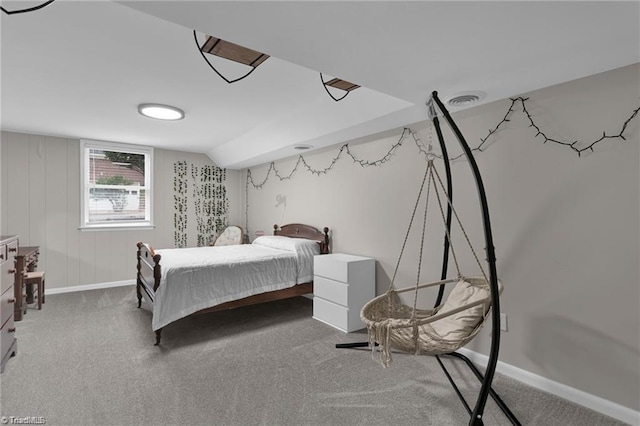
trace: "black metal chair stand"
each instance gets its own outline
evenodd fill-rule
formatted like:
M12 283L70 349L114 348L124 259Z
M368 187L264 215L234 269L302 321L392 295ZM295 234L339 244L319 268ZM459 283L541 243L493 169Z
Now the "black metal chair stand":
M455 135L466 156L473 173L481 207L488 267L489 271L489 283L492 305L491 317L492 329L496 331L491 334L491 344L489 358L484 376L478 369L467 357L459 353L455 352L435 356L439 364L470 416L469 425L479 426L484 424L482 420L487 399L490 395L513 425L521 424L509 408L491 386L497 364L500 340L500 316L499 291L496 266L496 261L487 200L482 178L472 152L459 129L447 110L438 97L435 90L427 104L429 117L432 121L436 130L446 171L448 197L450 202L447 208L447 216L446 223L447 231L445 235L441 280L447 276L449 249L450 242L447 238L450 234L453 197L452 178L447 150L439 123L437 110L439 109ZM465 399L443 363L440 357L450 357L460 359L466 364L481 383L481 387L477 401L472 409ZM369 347L368 342L336 344L336 348L350 348ZM435 306L439 306L442 300L445 286L441 284Z

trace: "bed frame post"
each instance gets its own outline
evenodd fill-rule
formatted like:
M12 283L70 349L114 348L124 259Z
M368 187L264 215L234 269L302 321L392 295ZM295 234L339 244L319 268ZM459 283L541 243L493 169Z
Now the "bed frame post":
M141 271L141 264L140 260L141 254L141 248L143 244L142 242L138 242L137 245L138 250L137 251L137 268L136 287L136 291L138 302L138 308L141 308L142 299L141 286L141 281L140 277Z
M329 236L328 231L329 233L329 228L324 226L323 230L324 236L324 242L321 246L321 254L328 254L329 252Z
M160 284L161 276L161 268L160 263L161 257L158 253L153 255L154 266L153 271L154 269L154 293L158 288Z
M160 284L161 276L161 267L160 263L161 257L159 254L154 254L153 258L154 264L154 293L156 292ZM162 328L155 331L156 339L154 346L160 346Z

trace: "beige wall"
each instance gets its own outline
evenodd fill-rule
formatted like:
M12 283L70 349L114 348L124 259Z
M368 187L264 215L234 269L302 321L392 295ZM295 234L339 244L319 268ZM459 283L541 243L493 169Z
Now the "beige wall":
M632 121L625 133L627 140L604 141L581 159L569 149L551 143L543 144L517 105L508 125L495 136L486 151L476 156L485 182L493 227L499 274L506 288L502 298L502 311L508 315L509 332L503 333L500 360L512 365L636 410L640 410L640 366L639 191L639 117ZM362 168L345 155L327 175L313 176L301 166L290 180L280 182L272 175L262 189L249 188L249 231L252 237L258 229L269 233L273 224L299 222L332 228L333 251L371 256L378 260L377 293L385 292L396 261L425 164L412 139L407 139L391 160L380 167ZM595 141L604 131L614 135L639 104L640 67L636 65L529 93L528 109L549 137L564 140ZM480 255L484 259L484 244L475 186L465 161L453 163L455 203ZM453 115L471 145L475 145L502 119L511 101L502 100ZM381 159L402 132L350 145L353 152L362 159ZM442 229L436 226L426 242L426 280L439 276L442 242ZM401 268L399 287L415 283L418 243L415 231ZM304 155L310 167L325 169L338 151L336 147ZM489 326L469 348L487 354ZM296 158L276 162L281 175L288 175L295 165ZM256 182L264 180L268 164L250 169ZM477 273L468 253L463 254L464 273ZM424 122L413 126L425 142L430 138ZM451 148L457 144L448 131L444 132ZM426 294L424 306L429 308L432 299ZM464 251L464 244L457 238L458 251ZM286 196L286 206L276 202ZM436 215L431 222L438 226Z
M21 245L39 245L41 249L39 268L47 272L48 289L135 279L135 254L137 241L150 242L155 248L174 247L174 205L173 194L174 162L182 161L199 166L214 163L205 155L159 149L154 149L154 222L156 227L152 230L102 231L80 231L80 145L79 140L9 132L2 132L1 159L2 220L1 229L2 234L19 234ZM226 183L230 204L229 221L236 224L239 220L238 183L240 173L228 170ZM196 222L192 202L189 207L188 246L196 246Z
M509 331L502 335L501 361L631 408L640 411L640 283L639 258L640 116L631 122L625 134L627 141L605 141L596 147L595 153L578 158L571 150L549 143L544 146L517 107L508 126L494 137L488 149L476 157L485 181L494 232L499 275L506 287L502 300L503 311L509 316ZM3 132L0 143L1 234L20 234L21 244L42 246L41 266L47 273L49 288L63 287L133 279L135 272L135 242L145 240L159 248L173 246L173 162L182 160L196 164L212 164L205 155L155 149L155 231L79 232L79 140ZM372 256L378 260L377 293L387 290L425 164L412 140L408 139L383 167L361 168L345 155L327 175L315 176L301 168L289 181L279 182L272 176L261 190L249 188L249 232L270 231L274 223L302 222L332 228L333 251ZM529 93L528 109L548 135L557 139L593 141L605 131L616 134L638 104L640 96L640 67L636 65ZM477 250L484 251L475 188L465 162L459 161L453 164L456 205ZM510 102L504 100L455 114L456 120L472 146L501 120ZM231 206L229 222L245 225L244 172L227 171L227 188ZM353 153L369 160L381 158L398 138L400 130L392 135L349 143ZM442 236L434 215L434 231L428 236L425 259L426 279L439 275ZM400 271L398 286L413 284L417 261L418 240L415 231ZM311 167L325 169L338 151L336 147L304 155ZM486 354L489 330L485 330L469 347ZM463 244L457 239L465 271L476 272ZM295 158L276 162L283 176L288 174L295 164ZM256 182L263 181L268 165L251 168ZM429 138L425 123L409 126L419 131L425 143ZM189 228L189 245L195 245L195 228ZM286 196L286 204L277 205L277 196ZM456 141L446 132L449 147ZM428 306L432 299L426 293L424 304Z

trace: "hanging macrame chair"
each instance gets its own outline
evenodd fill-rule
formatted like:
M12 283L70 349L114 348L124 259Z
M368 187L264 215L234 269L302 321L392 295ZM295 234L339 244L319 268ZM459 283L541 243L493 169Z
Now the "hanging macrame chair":
M389 289L383 294L373 299L364 306L361 312L361 318L367 327L371 346L374 350L379 346L383 367L390 365L392 348L405 352L421 355L436 355L454 352L474 338L482 327L491 310L492 301L489 280L449 197L445 195L448 211L453 213L474 258L481 272L481 276L466 276L461 273L457 255L451 240L451 231L445 216L441 190L445 192L445 188L434 164L434 156L429 145L427 166ZM427 214L432 191L435 193L449 246L457 271L455 278L420 284L423 246L426 236ZM417 281L414 286L397 289L394 284L397 274L422 196L425 191L425 181L427 185ZM445 302L432 309L418 308L418 296L421 291L443 285L455 283ZM413 293L412 304L403 303L400 293ZM499 292L503 291L502 283L498 282Z
M440 281L420 284L421 261L419 262L416 285L396 290L394 283L398 266L403 254L424 186L427 181L427 199L432 188L444 188L442 181L433 165L435 155L429 151L426 171L389 290L366 304L361 311L361 317L369 332L369 342L335 344L337 348L373 347L379 346L382 365L388 366L391 361L391 348L409 353L434 355L462 403L470 416L469 424L475 426L483 425L483 415L488 396L492 398L513 425L520 425L519 421L491 386L497 364L500 339L500 296L502 285L497 278L496 261L487 200L482 179L473 155L464 137L434 90L427 104L429 117L436 131L446 172L446 215L441 196L437 195L440 213L445 225L444 248ZM447 150L438 119L439 114L445 118L465 154L476 184L481 209L486 253L486 271L482 265L453 207L453 193L451 173ZM463 360L482 384L474 407L470 407L442 361L440 356L448 356ZM484 374L466 357L456 351L475 337L485 322L490 322L492 328L490 351ZM451 223L454 216L480 270L480 275L465 276L461 272L451 240ZM418 308L418 292L435 286L439 287L437 297L432 309ZM457 277L447 278L450 251L456 265ZM428 201L426 201L420 252L421 260L425 236ZM413 291L413 303L407 304L402 301L400 294ZM446 285L455 283L446 300L442 303Z

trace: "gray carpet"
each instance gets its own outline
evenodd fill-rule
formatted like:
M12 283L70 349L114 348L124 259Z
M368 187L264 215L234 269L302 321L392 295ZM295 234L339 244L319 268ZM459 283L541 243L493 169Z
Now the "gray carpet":
M434 358L397 354L390 368L383 369L366 350L342 350L334 348L334 343L363 340L364 333L344 334L312 319L312 302L304 297L183 319L165 328L161 347L155 347L149 309L136 309L135 289L131 287L116 288L48 296L42 312L30 308L24 320L17 323L18 355L9 361L1 377L0 412L2 416L43 416L47 425L345 425L463 425L468 423L468 417ZM584 408L528 387L498 374L493 386L524 425L615 425L621 423ZM480 385L464 367L453 361L447 361L455 378L473 402ZM484 418L486 425L510 424L490 399Z

